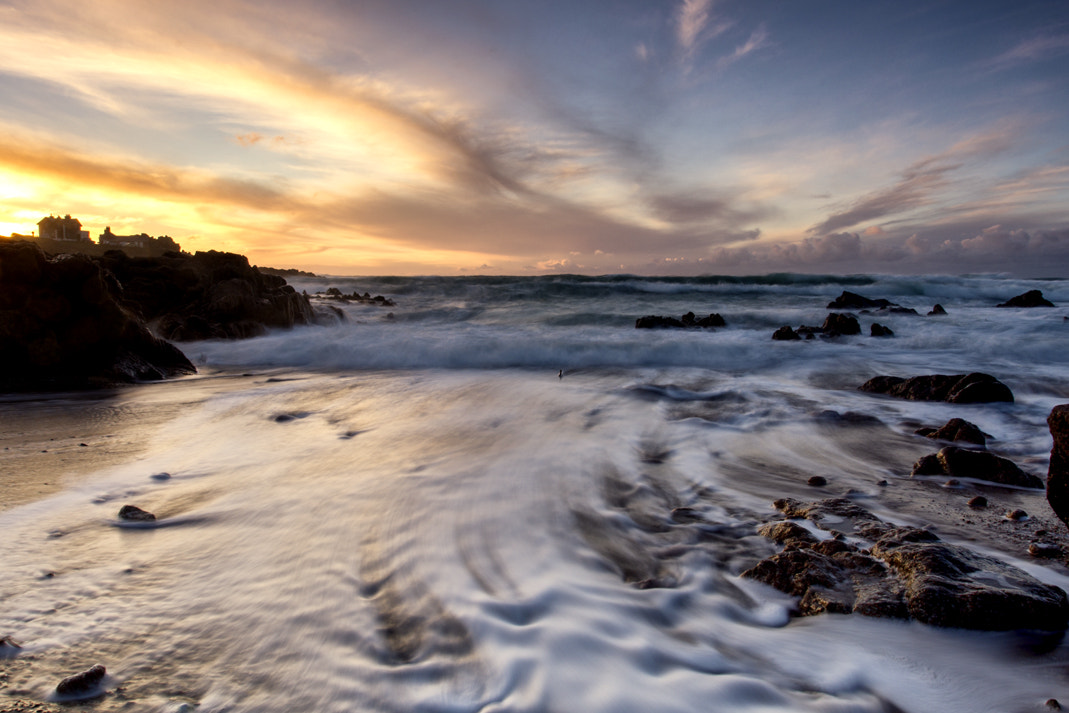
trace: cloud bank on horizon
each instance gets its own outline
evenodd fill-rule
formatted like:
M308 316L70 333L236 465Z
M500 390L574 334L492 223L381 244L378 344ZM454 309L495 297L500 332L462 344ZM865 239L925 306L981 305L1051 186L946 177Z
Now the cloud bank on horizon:
M0 0L0 234L29 231L43 214L72 213L93 231L168 233L188 248L244 251L256 264L306 268L335 274L584 273L936 272L1007 271L1025 275L1062 275L1069 259L1069 4L1056 0L860 3L842 0L800 3L775 0L592 0L588 2L481 0L314 0L297 5L279 0L226 0L144 3L137 0Z

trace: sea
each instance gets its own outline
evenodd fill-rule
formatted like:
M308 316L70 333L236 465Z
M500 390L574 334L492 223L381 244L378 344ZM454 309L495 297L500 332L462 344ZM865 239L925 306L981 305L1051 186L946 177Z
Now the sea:
M781 519L773 500L848 497L890 522L931 527L942 538L997 557L1069 591L1069 569L1028 555L1029 533L1062 527L1039 492L909 474L915 461L940 445L913 432L960 416L990 434L988 448L1044 478L1052 442L1045 420L1054 405L1069 402L1069 279L1022 280L1004 275L928 276L774 274L761 276L293 277L288 282L339 312L333 321L243 340L182 343L198 375L99 393L5 396L0 464L12 476L64 478L58 490L0 512L0 634L19 643L0 650L0 710L35 701L94 711L225 712L613 713L688 712L961 713L1051 710L1049 698L1069 707L1069 643L1036 644L1023 632L971 631L855 615L795 616L796 598L739 575L776 549L756 528ZM962 405L905 401L858 391L874 375L959 374L988 372L1012 388L1014 403ZM843 290L913 308L918 314L856 311L862 335L773 342L779 326L821 325ZM103 664L108 675L90 702L65 702L54 691L60 678ZM635 329L637 317L721 314L727 326L714 329ZM998 308L999 302L1037 288L1056 308ZM317 298L329 288L387 298L391 305ZM128 503L156 514L155 522L127 522L116 515ZM983 512L965 506L977 493L991 501ZM873 322L891 328L894 337L869 337ZM1003 515L1023 507L1033 517L1014 523ZM927 316L937 302L947 314Z

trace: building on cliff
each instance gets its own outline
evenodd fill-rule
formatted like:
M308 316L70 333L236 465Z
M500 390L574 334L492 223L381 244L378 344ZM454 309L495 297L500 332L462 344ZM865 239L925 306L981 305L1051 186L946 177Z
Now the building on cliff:
M37 243L41 249L50 254L79 253L99 256L110 250L120 250L132 257L158 257L170 252L181 252L181 246L169 236L152 237L144 233L137 235L115 235L108 226L99 237L99 241L95 242L90 238L89 231L83 230L81 222L68 214L62 218L50 215L38 221L38 234L29 236L13 233L7 240L27 240Z

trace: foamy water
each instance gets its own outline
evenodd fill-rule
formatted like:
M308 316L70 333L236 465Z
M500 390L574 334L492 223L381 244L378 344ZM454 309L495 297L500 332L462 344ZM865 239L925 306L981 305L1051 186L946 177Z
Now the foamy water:
M1069 699L1069 646L1034 652L1016 634L971 632L855 616L788 617L792 598L737 576L775 547L754 532L776 497L816 498L846 493L890 520L915 522L922 514L903 503L951 498L939 485L907 478L914 459L935 449L903 424L966 417L997 437L992 445L1039 474L1051 444L1044 420L1052 405L1069 400L1066 310L1000 310L991 305L1037 285L994 278L795 280L783 276L760 283L617 280L577 284L576 280L325 280L297 285L383 293L398 302L392 309L349 305L347 323L331 328L304 328L244 342L184 345L203 372L196 378L121 392L111 404L157 402L174 416L145 428L145 449L130 461L89 474L60 494L0 514L0 632L23 642L21 655L6 662L8 694L46 700L61 677L102 662L110 674L96 710L207 711L1039 711L1047 698ZM849 338L834 342L773 343L770 332L783 324L821 324L827 302L845 288L927 311L937 301L951 313L945 318L861 316L893 326L895 339ZM859 393L855 387L874 374L972 371L992 372L1015 390L1016 403L965 407L897 401ZM635 316L721 312L730 326L714 333L634 330ZM1001 554L1045 581L1069 588L1065 570ZM120 523L115 514L128 502L158 514L155 525ZM826 411L866 413L884 422L847 428L829 423ZM1054 281L1037 284L1058 305L1069 304L1069 287ZM680 525L670 518L673 507L693 507L705 521ZM968 526L947 522L944 537L969 542ZM813 473L827 476L830 487L818 493L804 484ZM4 404L12 414L43 407L31 401Z

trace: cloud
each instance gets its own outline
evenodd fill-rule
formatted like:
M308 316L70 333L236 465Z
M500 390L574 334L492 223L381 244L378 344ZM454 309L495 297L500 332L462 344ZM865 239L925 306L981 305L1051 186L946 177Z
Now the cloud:
M698 45L702 33L708 25L713 2L709 0L682 0L677 11L677 40L684 54L689 55L693 53Z
M1006 69L1053 58L1069 52L1069 33L1059 35L1041 35L1023 41L990 61L990 66L995 69Z
M755 30L750 36L746 42L738 46L732 54L722 57L717 61L716 66L718 70L722 70L735 63L758 50L768 46L768 33L763 25Z

